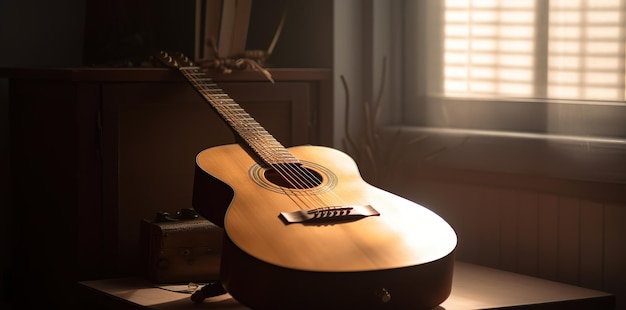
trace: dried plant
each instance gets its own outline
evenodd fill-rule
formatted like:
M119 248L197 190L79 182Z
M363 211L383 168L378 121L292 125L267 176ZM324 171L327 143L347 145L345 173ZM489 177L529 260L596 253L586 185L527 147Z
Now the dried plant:
M360 169L363 176L366 181L382 186L391 184L400 158L404 153L405 148L410 144L414 143L422 139L422 137L411 140L406 140L401 137L402 129L400 128L392 132L383 134L381 130L380 121L382 106L382 96L384 91L386 78L386 58L383 58L381 83L379 87L377 96L373 104L367 101L362 104L364 128L357 141L353 138L350 132L350 122L351 118L350 107L350 96L348 86L344 76L340 76L345 93L345 111L344 130L345 138L342 142L345 149L352 154Z

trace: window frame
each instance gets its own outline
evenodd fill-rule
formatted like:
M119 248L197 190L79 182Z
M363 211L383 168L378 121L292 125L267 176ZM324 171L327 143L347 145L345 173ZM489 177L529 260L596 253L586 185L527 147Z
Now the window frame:
M404 5L404 40L403 44L404 56L404 67L403 74L404 102L402 112L402 125L414 127L429 127L488 131L525 133L584 137L591 138L614 139L619 142L626 138L626 102L616 101L563 100L534 98L530 99L488 99L482 98L448 97L430 94L428 89L441 89L442 72L428 65L428 62L442 63L441 57L443 29L437 29L431 26L440 23L441 15L432 14L433 10L442 10L439 6L443 1L425 1L405 0ZM535 83L541 83L541 79L537 79ZM545 61L540 58L537 62Z

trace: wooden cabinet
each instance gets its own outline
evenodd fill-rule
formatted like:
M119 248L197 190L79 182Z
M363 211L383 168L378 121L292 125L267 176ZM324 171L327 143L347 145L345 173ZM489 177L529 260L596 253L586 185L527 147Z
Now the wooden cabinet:
M195 155L203 149L220 144L234 143L234 137L217 115L178 73L167 69L148 68L138 69L11 69L0 72L9 77L11 136L11 221L15 235L12 249L15 281L23 281L24 286L35 277L42 278L52 287L59 283L68 285L78 280L136 274L138 269L139 223L144 218L152 218L157 210L173 211L191 206L192 183ZM331 72L325 69L273 69L274 85L257 72L236 72L230 75L212 74L215 81L285 146L308 144L330 144L332 129L329 94Z

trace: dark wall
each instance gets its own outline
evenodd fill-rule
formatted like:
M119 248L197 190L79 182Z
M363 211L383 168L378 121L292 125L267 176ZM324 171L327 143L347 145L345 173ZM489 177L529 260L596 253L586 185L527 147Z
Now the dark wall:
M83 22L84 0L58 0L54 1L40 0L0 0L0 67L67 66L75 66L81 64L81 59L83 36ZM9 205L9 134L10 130L8 100L8 81L0 76L0 213L0 246L4 251L8 250L11 236L10 226L7 222L11 217ZM11 290L18 289L11 285L11 278L7 270L9 264L8 255L0 255L0 261L2 273L0 305L4 304L6 299L11 295Z
M0 0L0 68L37 67L71 67L97 64L124 65L123 60L135 55L144 56L147 48L174 49L190 53L193 45L193 1L157 0L113 0L109 1L89 0ZM249 42L251 48L266 48L269 44L267 33L274 34L283 6L287 3L287 15L284 29L274 51L268 62L272 67L332 67L332 25L333 9L332 0L291 0L286 2L269 0L254 0L254 10ZM1 213L0 232L0 247L8 250L11 237L10 225L6 221L11 218L10 210L9 173L10 168L9 147L10 130L8 96L8 80L0 75L0 209ZM0 268L2 273L0 293L10 292L7 255L0 255ZM0 296L1 306L7 296Z

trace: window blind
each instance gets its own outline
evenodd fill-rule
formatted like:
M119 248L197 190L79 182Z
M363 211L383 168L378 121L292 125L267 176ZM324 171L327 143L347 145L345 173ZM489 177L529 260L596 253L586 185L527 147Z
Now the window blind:
M624 3L620 0L597 0L593 1L573 0L550 0L549 11L548 90L548 97L561 98L605 100L624 100L624 21Z
M445 0L443 14L443 92L445 96L488 97L521 97L598 100L624 100L624 0Z

